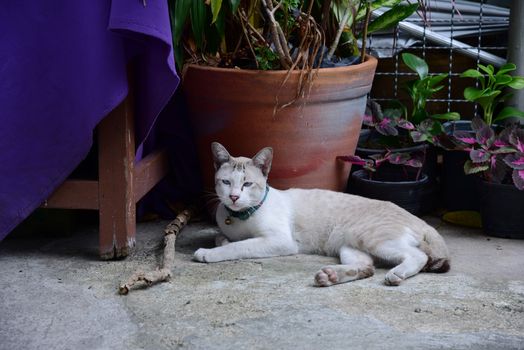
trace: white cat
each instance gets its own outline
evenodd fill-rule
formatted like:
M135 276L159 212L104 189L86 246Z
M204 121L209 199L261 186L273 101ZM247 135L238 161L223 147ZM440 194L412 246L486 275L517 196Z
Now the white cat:
M305 253L340 257L341 264L323 267L314 277L317 286L328 286L368 277L374 274L374 259L396 266L386 274L385 284L395 286L421 271L444 272L449 271L449 255L444 241L437 231L422 220L390 202L379 201L342 193L324 190L290 189L282 192L266 184L273 153L271 148L264 148L251 159L243 157L232 157L223 146L215 142L212 147L216 171L215 178L216 192L221 202L217 208L216 219L222 233L217 236L217 247L212 249L198 249L194 255L195 260L208 263L234 259L257 258Z

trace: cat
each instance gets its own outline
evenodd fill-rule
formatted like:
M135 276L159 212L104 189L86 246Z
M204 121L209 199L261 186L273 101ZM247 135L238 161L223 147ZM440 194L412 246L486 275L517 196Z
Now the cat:
M422 271L435 272L447 272L450 267L448 250L443 239L435 229L419 218L390 202L380 201L334 191L315 189L291 189L283 191L270 187L267 182L273 156L272 147L262 148L253 158L231 156L224 146L214 141L212 148L215 170L215 189L220 202L215 215L221 232L216 238L217 247L210 249L199 248L193 255L196 261L209 263L230 260L302 254L317 254L340 257L340 264L322 267L314 276L314 285L323 287L370 277L374 274L374 259L394 266L385 276L385 285L397 286L404 280Z

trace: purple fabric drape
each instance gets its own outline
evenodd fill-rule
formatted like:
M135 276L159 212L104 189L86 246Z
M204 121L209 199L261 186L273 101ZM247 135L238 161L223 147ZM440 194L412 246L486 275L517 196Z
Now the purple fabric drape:
M127 66L131 59L136 59L137 100L136 127L138 144L142 143L150 132L159 113L171 97L179 82L174 66L167 0L148 0L146 4L138 0L92 0L30 1L19 0L4 2L0 11L0 240L45 200L67 177L88 153L91 146L93 130L100 120L119 104L127 94Z

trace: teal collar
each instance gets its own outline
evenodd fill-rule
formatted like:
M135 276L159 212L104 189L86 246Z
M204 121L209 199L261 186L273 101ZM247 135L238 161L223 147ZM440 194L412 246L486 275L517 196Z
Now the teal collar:
M234 211L228 207L226 205L225 207L229 214L228 218L226 220L226 224L230 224L231 222L231 217L237 218L243 221L244 221L250 218L262 205L266 199L269 191L269 186L266 186L266 189L265 194L262 200L258 205L250 207L244 210L240 211Z

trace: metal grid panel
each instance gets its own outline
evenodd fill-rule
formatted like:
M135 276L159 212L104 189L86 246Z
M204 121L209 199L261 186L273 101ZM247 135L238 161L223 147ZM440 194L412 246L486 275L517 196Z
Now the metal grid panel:
M444 71L434 72L432 62L428 56L437 54L441 58L447 51L447 70L445 71L448 75L446 87L443 94L428 100L428 105L432 104L438 113L448 112L457 109L457 104L469 105L469 108L473 110L473 115L477 115L478 111L477 105L465 100L463 96L461 87L456 87L460 75L465 69L455 64L457 57L468 55L472 60L466 68L475 68L479 63L499 65L504 62L498 57L505 57L507 46L497 41L496 45L484 42L484 27L491 29L505 20L484 16L486 5L484 0L478 1L478 16L463 16L457 8L455 0L449 0L449 18L425 19L419 17L406 20L407 24L415 24L423 28L419 45L409 47L409 51L427 60L431 74L435 75ZM395 99L402 99L402 80L418 74L402 69L401 52L402 48L397 45L402 35L411 34L408 27L400 25L393 32L393 37L390 41L391 45L373 45L374 38L372 35L368 48L371 52L379 50L391 50L394 54L388 67L381 67L380 63L377 69L375 81L385 81L387 84L381 84L381 91L388 90L387 97L380 93L375 88L369 96L382 104ZM462 41L454 38L457 27L457 18L462 26L466 25L470 31L475 25L476 41L466 53ZM449 24L449 33L446 46L441 43L446 40L440 39L440 44L435 44L434 36L428 41L428 32L434 33L430 23ZM427 0L425 5L429 7L429 16L431 16L431 1ZM462 119L470 119L467 115ZM507 19L509 25L509 15Z

